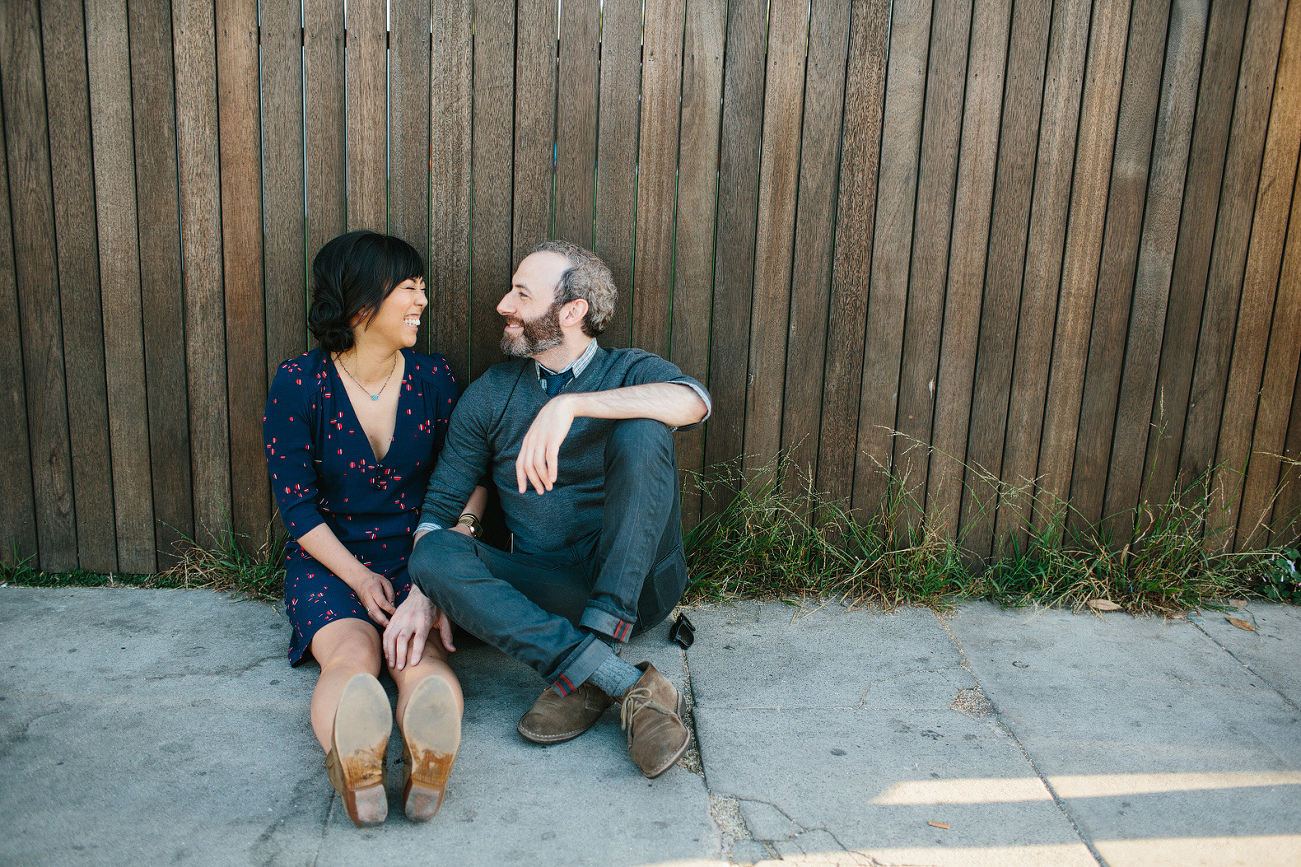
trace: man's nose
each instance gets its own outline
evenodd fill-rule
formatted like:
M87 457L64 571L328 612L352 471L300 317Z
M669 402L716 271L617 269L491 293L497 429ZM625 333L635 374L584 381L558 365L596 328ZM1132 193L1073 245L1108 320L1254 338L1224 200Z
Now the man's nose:
M510 295L508 292L501 300L495 309L500 315L507 316L512 312L512 308L509 304Z

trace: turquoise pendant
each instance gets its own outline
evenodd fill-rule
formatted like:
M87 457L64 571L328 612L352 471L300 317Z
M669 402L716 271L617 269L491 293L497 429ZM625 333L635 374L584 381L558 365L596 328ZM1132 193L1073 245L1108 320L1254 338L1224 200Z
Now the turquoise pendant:
M379 398L379 394L374 394L376 395L371 395L370 398L373 401L377 401Z

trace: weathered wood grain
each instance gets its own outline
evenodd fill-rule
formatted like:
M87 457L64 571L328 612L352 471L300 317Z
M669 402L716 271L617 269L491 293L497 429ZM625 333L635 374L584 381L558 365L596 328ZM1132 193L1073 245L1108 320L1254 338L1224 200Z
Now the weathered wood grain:
M666 0L648 4L643 48L641 110L637 170L634 292L631 298L625 298L623 306L631 310L631 344L668 358L672 325L671 304L673 292L673 242L683 68L683 45L686 9L686 0Z
M972 14L971 35L951 239L931 443L933 449L927 482L926 509L931 527L949 537L957 537L964 479L964 465L980 327L980 306L990 234L990 225L1012 4L1006 0L988 0L976 3Z
M133 573L152 573L156 568L145 366L133 135L127 10L124 0L90 0L86 6L87 64L90 82L90 118L94 144L95 186L110 440L112 451L111 471L115 498L114 519L117 537L118 569ZM259 319L254 337L260 344L263 324Z
M454 374L463 387L468 384L470 338L471 256L471 186L473 105L472 90L473 0L434 0L430 10L435 30L432 44L430 100L431 134L430 168L431 178L431 244L428 271L430 334L432 348L448 357Z
M786 490L796 490L816 477L827 344L831 270L833 261L839 157L852 0L821 0L812 4L809 19L809 40L800 147L799 194L796 216L789 327L785 365L785 384L781 407L781 448L789 456Z
M1170 9L1170 0L1134 0L1126 57L1100 260L1098 264L1097 291L1080 409L1071 483L1069 522L1073 528L1092 527L1101 520L1120 380L1143 222L1161 81L1162 51Z
M678 149L678 186L675 239L670 359L689 375L707 384L717 185L726 13L727 0L707 0L687 3L683 41L681 114ZM693 527L699 519L702 497L690 474L704 470L704 427L676 436L677 459L685 480L682 502L684 527Z
M1017 327L1025 262L1052 4L1049 0L1016 3L1011 23L996 172L970 420L961 518L964 547L977 562L989 557L993 549L994 524L1007 425Z
M180 539L194 537L194 524L184 328L185 308L181 262L172 28L158 25L170 18L169 0L134 0L128 6L129 16L134 133L136 195L140 241L140 267L155 543L160 568L174 564Z
M430 0L392 0L389 7L390 24L388 73L389 109L388 232L405 240L417 249L427 266L430 258L430 115L431 35ZM421 351L429 351L430 316L427 312L420 320L416 348Z
M232 513L232 501L226 355L225 310L222 246L211 241L222 234L214 9L205 0L174 0L172 7L179 179L179 202L184 270L185 324L193 503L196 541L210 547L228 527ZM259 366L256 377L263 382L264 370Z
M1107 527L1116 544L1128 544L1133 521L1128 519L1139 505L1161 353L1157 337L1168 314L1181 212L1192 204L1184 193L1208 10L1207 0L1175 0L1165 52L1166 64L1146 206L1129 327L1129 338L1116 406L1115 438L1105 464L1109 466L1104 516L1116 516ZM1160 502L1165 492L1153 491L1150 496Z
M0 79L2 83L17 297L21 327L24 382L39 567L46 570L67 570L78 564L62 332L45 94L43 84L40 24L35 0L0 4Z
M63 361L66 385L75 395L67 407L78 564L85 569L113 572L118 564L104 341L104 312L102 308L96 210L95 163L92 147L85 13L81 0L43 3L41 20L46 98L49 127L50 166L63 343L71 349Z
M347 224L349 230L365 229L387 232L387 182L386 147L388 143L388 93L386 85L386 11L384 3L354 3L345 7L347 37L345 41L347 106Z
M598 109L599 103L600 0L571 0L561 5L558 80L556 138L556 236L590 249L594 242L594 231Z
M553 216L553 188L555 180L556 105L558 57L557 50L558 4L544 0L522 0L517 5L516 41L515 174L514 179L513 262L518 262L538 243L551 237Z
M839 498L851 497L854 509L877 509L887 491L892 458L913 237L932 8L931 0L909 0L893 4L893 10L854 5L855 26L872 28L851 37L850 64L846 87L845 138L841 156L840 219L857 220L858 206L871 202L873 222L857 222L852 231L838 222L823 399L822 422L816 486ZM876 28L888 27L888 73L884 77L883 110L872 88L882 79L879 72L854 52L881 44ZM872 136L876 124L884 124L877 145L862 137ZM860 170L880 174L858 177L860 159L871 161ZM841 244L860 245L866 242L871 245L842 253ZM870 262L868 275L851 273ZM874 118L873 111L884 111L881 121Z
M304 21L303 54L305 87L306 177L306 231L307 259L309 264L323 244L346 230L346 156L348 137L345 110L346 91L343 4L337 0L302 0Z
M759 175L758 204L746 392L743 466L749 473L775 461L781 445L781 425L791 301L795 226L798 196L809 4L795 0L775 0L770 4L762 134L763 146Z

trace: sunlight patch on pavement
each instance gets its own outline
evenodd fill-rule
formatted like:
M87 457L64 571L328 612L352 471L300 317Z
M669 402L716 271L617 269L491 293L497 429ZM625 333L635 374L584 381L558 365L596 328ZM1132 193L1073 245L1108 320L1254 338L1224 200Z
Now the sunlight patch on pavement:
M1047 779L1060 798L1109 797L1173 792L1288 785L1301 785L1301 772L1205 772L1183 773L1074 775L1051 776ZM894 784L871 802L877 805L974 804L1051 800L1051 795L1040 779L1033 777L1020 778L986 778L906 781Z

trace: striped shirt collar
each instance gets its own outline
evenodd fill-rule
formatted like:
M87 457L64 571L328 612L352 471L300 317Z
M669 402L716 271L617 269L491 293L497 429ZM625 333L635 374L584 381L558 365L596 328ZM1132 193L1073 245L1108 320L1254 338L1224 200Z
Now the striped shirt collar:
M552 371L535 360L535 367L539 382L543 381L543 374L556 374L571 371L574 378L578 377L590 363L599 347L597 340L593 338L584 352L567 366L557 371Z

